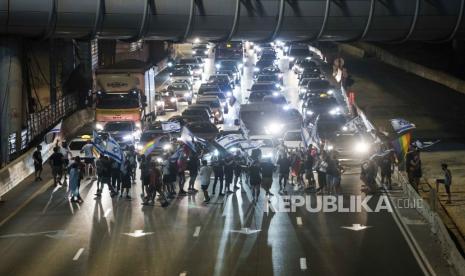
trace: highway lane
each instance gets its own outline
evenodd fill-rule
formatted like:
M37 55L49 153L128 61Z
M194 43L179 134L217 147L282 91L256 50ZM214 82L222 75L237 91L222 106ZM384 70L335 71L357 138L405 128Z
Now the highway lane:
M267 212L264 195L255 206L251 202L251 194L247 185L232 195L222 198L214 197L210 205L202 204L203 196L199 194L174 199L168 208L142 206L139 196L141 189L139 180L133 189L133 200L118 198L112 200L106 190L101 199L94 198L95 184L85 180L81 193L84 200L83 205L71 204L65 199L65 188L51 189L40 195L0 229L0 252L2 259L0 266L0 275L184 275L246 275L418 275L422 273L390 214L386 212L376 213L311 213L299 206L296 213L279 213ZM344 198L360 194L360 182L357 174L343 175L342 185ZM249 59L242 85L235 90L236 96L244 102L252 82L251 73L252 63ZM295 75L286 71L285 76L286 93L294 105L298 104ZM358 231L341 228L355 224L367 225L371 227ZM288 186L289 194L299 194L303 193ZM275 176L272 192L277 195L277 181ZM277 207L277 196L270 200ZM280 65L285 68L286 62L283 58Z

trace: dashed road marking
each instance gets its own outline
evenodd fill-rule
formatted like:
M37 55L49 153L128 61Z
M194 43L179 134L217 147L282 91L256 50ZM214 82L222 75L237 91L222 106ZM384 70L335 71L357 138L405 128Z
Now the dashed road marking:
M83 252L84 250L84 248L80 248L76 253L73 258L73 261L77 261Z
M194 237L198 237L200 233L201 227L199 226L198 225L195 229L193 236Z
M301 217L297 217L296 219L297 225L302 225L303 224L302 219Z
M300 267L302 271L307 270L307 263L306 258L300 258Z

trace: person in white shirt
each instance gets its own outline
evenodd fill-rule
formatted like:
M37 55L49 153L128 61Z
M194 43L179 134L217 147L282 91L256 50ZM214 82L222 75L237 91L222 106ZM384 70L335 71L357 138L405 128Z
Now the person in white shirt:
M210 200L210 198L208 192L208 187L210 183L210 179L213 171L212 169L208 164L206 160L202 160L202 165L199 172L199 175L201 183L201 187L203 191L204 195L205 198L204 203L208 203Z
M94 180L96 178L95 175L96 171L95 166L95 162L93 152L93 147L94 147L90 139L89 141L88 139L87 144L84 145L81 150L80 153L84 153L84 161L87 178L90 178L91 175L90 170L92 167L92 172Z

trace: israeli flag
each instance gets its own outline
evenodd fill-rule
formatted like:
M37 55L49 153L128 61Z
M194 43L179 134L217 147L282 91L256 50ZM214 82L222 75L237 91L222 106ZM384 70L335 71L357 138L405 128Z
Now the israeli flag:
M182 129L181 134L180 140L189 147L192 151L196 152L196 148L194 143L195 139L195 137L188 128L184 126Z
M399 134L416 128L416 126L412 123L406 120L401 118L396 118L398 119L391 119L390 121L392 126L394 130L395 131Z
M224 148L227 149L241 142L242 141L246 140L242 135L238 134L229 134L231 135L226 135L216 140L216 142Z
M123 159L123 154L119 144L115 141L113 137L110 135L107 142L104 154L114 159L119 163L122 163Z
M98 133L94 130L93 132L92 143L93 145L100 154L105 154L105 146L102 139L101 138Z
M163 131L168 132L177 132L181 131L181 126L179 122L164 122L163 121L162 126Z
M64 121L59 121L61 122L57 124L50 132L51 133L60 133L62 128L62 122Z

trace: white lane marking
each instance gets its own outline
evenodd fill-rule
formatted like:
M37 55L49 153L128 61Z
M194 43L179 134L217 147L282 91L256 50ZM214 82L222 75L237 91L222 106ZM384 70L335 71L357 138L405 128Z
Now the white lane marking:
M199 226L198 225L195 229L193 236L194 237L198 237L200 233L201 227Z
M108 217L110 213L110 212L113 210L109 208L109 210L108 208L104 214L104 217Z
M83 252L84 250L84 248L80 248L76 253L73 258L73 261L77 261Z
M183 272L178 275L180 276L186 276L187 274L187 272Z
M296 217L297 225L302 225L303 223L302 222L302 218L301 217L297 217L297 219Z
M300 266L301 270L307 270L307 263L306 258L300 258Z

